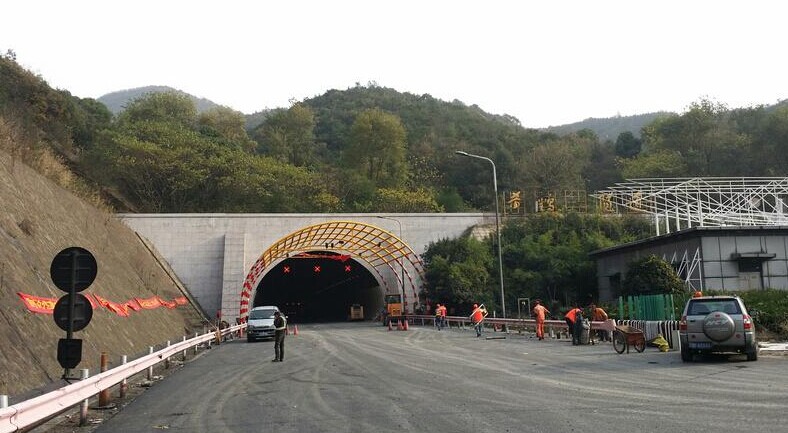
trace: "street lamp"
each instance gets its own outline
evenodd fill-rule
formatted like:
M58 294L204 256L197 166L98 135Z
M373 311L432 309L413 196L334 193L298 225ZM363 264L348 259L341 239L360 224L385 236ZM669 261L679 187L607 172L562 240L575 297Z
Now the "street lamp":
M503 275L502 259L501 238L499 223L499 214L498 195L496 169L494 162L489 158L478 155L466 153L468 152L457 150L455 153L463 156L485 160L492 165L494 191L495 197L495 216L497 240L500 284L501 294L501 299L502 317L506 318L505 309L505 299Z
M403 303L405 300L405 294L404 269L403 254L400 250L400 256L398 260L399 265L401 269L401 277L400 281L401 287L401 291L403 298ZM404 242L402 239L402 226L399 220L394 218L381 216L377 216L377 218L396 222L398 224L399 232L399 236L400 242Z

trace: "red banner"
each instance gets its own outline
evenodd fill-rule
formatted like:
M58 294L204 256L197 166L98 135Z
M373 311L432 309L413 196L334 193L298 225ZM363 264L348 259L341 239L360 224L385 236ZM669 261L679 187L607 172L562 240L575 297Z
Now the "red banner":
M124 303L117 303L104 298L95 294L82 293L89 301L94 310L99 307L104 307L110 311L122 317L130 317L130 311L140 311L143 309L155 309L161 307L172 309L176 308L180 305L188 305L188 299L184 296L176 298L171 301L167 301L157 296L145 299L134 298ZM48 298L29 295L21 292L17 292L27 309L32 312L42 314L53 314L54 307L58 300L57 298Z
M177 307L179 305L175 302L170 302L165 300L161 298L158 298L161 305L169 309L173 309Z
M122 317L129 317L128 307L124 304L121 304L109 301L106 308L113 312Z
M162 305L158 296L145 299L135 298L133 299L139 304L141 308L146 309L154 309L158 308Z
M57 299L55 298L46 298L29 295L19 292L16 293L18 294L29 311L42 314L53 314L55 303L56 305Z
M93 294L93 295L101 306L102 306L122 317L129 317L128 308L121 304L115 303L117 302L110 301L97 295Z

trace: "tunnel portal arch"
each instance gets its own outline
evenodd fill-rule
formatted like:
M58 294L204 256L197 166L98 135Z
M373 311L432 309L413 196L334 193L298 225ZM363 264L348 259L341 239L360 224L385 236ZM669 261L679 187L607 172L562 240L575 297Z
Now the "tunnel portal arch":
M418 284L423 280L424 270L421 260L404 241L392 233L379 227L365 223L350 221L331 221L308 226L287 235L276 242L263 252L251 267L244 280L240 296L239 317L241 321L245 321L250 308L250 302L257 287L257 283L268 269L284 259L313 251L326 251L353 259L363 264L376 278L385 294L402 294L405 311L409 311L410 307L418 303L420 288ZM397 284L389 284L389 280L393 280Z

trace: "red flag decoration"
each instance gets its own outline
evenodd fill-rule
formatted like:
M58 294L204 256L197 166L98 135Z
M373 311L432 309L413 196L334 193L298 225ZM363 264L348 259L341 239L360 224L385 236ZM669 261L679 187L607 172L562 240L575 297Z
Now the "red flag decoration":
M42 314L53 314L55 305L58 299L54 298L46 298L29 295L21 292L16 292L18 294L29 311Z
M173 309L177 307L179 305L175 302L170 302L165 300L161 298L158 298L161 305L162 305L169 309Z
M119 316L124 317L129 317L130 315L126 306L126 305L113 302L109 301L108 305L106 305L106 308L115 313Z
M104 298L95 294L82 293L90 301L92 308L104 307L110 311L122 317L130 317L130 311L140 311L143 309L155 309L163 306L169 309L174 309L181 305L188 305L188 299L184 296L175 298L171 301L167 301L157 296L145 299L134 298L123 303L117 303ZM42 314L53 314L55 305L59 299L55 298L49 298L34 296L20 292L16 292L22 301L27 309L32 312Z
M99 296L100 295L93 294L93 295L101 306L102 306L122 317L129 317L128 308L123 305L110 301Z
M158 296L156 296L146 299L134 298L141 308L146 309L155 309L161 307L162 305Z
M94 309L95 310L99 305L96 300L94 296L90 294L86 293L82 293L89 301L91 305L92 309Z

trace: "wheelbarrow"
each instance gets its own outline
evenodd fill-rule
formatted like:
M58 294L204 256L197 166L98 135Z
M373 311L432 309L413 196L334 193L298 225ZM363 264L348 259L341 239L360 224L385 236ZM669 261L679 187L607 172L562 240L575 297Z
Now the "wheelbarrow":
M645 350L646 343L644 334L642 330L626 325L616 325L615 329L613 332L613 347L616 352L620 354L624 353L625 349L628 354L630 345L639 353Z

